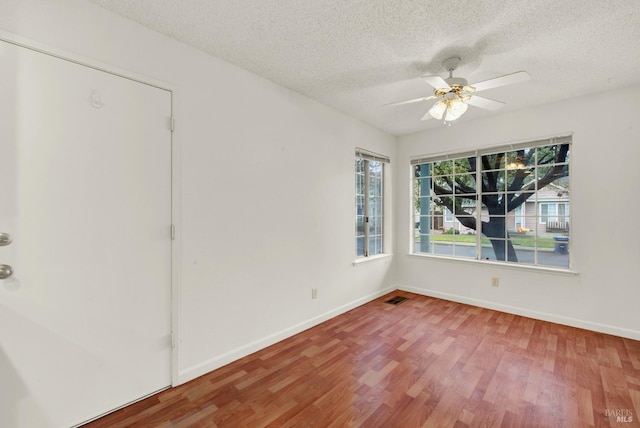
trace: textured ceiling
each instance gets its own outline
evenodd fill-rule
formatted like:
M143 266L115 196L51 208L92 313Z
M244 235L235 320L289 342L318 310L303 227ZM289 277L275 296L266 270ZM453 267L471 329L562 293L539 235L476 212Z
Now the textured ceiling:
M454 55L462 57L462 63L453 75L465 78L471 83L521 70L527 70L533 78L528 82L482 92L482 96L506 102L505 111L640 83L640 0L452 0L446 1L410 0L88 0L94 3L148 27L360 119L392 134L401 135L443 125L437 121L419 121L434 101L391 107L381 107L388 103L430 95L433 89L418 77L425 74L447 75L442 68L442 60ZM494 113L471 107L460 120L470 120Z

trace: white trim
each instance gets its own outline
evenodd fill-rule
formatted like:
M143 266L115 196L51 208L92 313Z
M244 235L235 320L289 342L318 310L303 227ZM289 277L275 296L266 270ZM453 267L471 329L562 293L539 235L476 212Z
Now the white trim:
M492 268L496 267L545 273L550 273L568 276L575 276L579 274L579 272L574 270L558 268L548 267L540 265L532 265L486 260L481 259L479 260L471 258L456 258L451 256L425 253L409 253L405 255L413 258L432 259L439 261L444 261L452 263L458 263L462 262L467 263L473 263L480 266L484 265Z
M530 140L522 140L517 142L501 145L497 145L494 147L489 146L478 150L478 155L487 155L505 152L515 151L521 149L528 149L547 146L549 145L564 144L571 144L573 139L571 133L566 134L560 134L548 137L539 138Z
M181 249L181 181L180 146L178 142L179 128L171 134L171 223L177 227L176 238L171 241L171 253L172 257L171 266L171 331L175 338L175 345L171 350L171 362L170 373L172 386L177 385L179 368L180 328L179 330L180 312L181 278ZM47 55L140 83L168 91L171 95L171 114L175 119L176 113L175 106L176 88L171 84L103 63L91 58L80 55L0 29L0 41Z
M565 144L562 142L555 142L555 140L569 138L572 142L573 132L566 132L548 136L500 144L483 146L473 150L465 150L449 152L439 152L432 155L419 155L410 157L410 164L413 165L437 161L461 158L471 156L476 156L516 150L522 148L527 148L543 146L547 144Z
M429 155L423 155L412 157L410 159L410 165L418 165L437 161L452 160L460 158L469 157L476 157L478 153L477 149L472 151L448 152L434 154L433 156Z
M181 347L181 318L182 274L181 270L182 260L182 205L181 201L182 193L182 183L181 179L182 175L181 150L180 139L182 127L178 126L171 134L172 146L171 165L172 181L172 197L171 201L172 223L176 229L175 239L171 240L172 252L171 273L172 293L171 322L171 328L174 340L174 345L171 352L171 385L176 386L179 382L179 378ZM178 94L175 90L171 90L172 108L172 117L176 118L176 109Z
M172 387L168 386L152 392L144 396L137 398L130 402L121 405L113 409L111 409L103 413L97 415L93 417L78 424L72 426L71 428L78 428L84 426L89 423L97 420L105 416L130 406L169 389Z
M353 261L353 266L366 262L381 259L392 257L394 255L391 253L384 253L380 254L377 254L372 256L366 257L360 257Z
M377 153L364 149L356 147L355 152L356 157L371 161L375 161L383 163L390 163L390 157L388 156Z
M401 285L396 285L397 290L411 292L417 294L480 307L535 319L588 330L604 333L636 340L640 340L640 330L635 330L568 317L507 305L492 302L484 300L446 293L433 290Z
M187 382L237 360L274 344L288 338L348 311L378 298L395 290L395 287L388 287L343 305L337 308L306 320L288 328L262 338L191 367L181 371L179 375L179 384Z
M48 55L83 66L85 66L123 78L172 92L176 89L174 86L162 81L113 66L72 52L15 34L0 29L0 40L11 44Z

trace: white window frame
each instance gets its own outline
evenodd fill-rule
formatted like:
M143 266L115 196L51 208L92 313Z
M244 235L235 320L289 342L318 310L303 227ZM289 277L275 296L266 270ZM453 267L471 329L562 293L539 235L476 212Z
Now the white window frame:
M358 194L356 189L356 207L355 218L356 232L358 225L358 217L363 215L365 220L364 229L364 236L356 234L355 239L356 248L355 249L356 259L364 259L387 254L388 238L387 234L388 226L387 210L389 186L387 182L390 174L388 172L390 161L389 157L362 149L356 149L356 165L358 159L364 160L364 194ZM378 162L382 164L381 172L380 195L381 199L380 208L381 212L378 216L371 212L370 195L370 172L371 174L370 162ZM372 236L379 236L381 245L379 251L370 248L371 238L370 226L372 218L378 218L380 225L380 234L375 234ZM364 196L364 213L359 215L357 211L358 201L358 196ZM363 254L359 254L359 249L358 242L359 238L363 238ZM358 173L357 168L355 172L356 184L357 188Z
M569 144L571 154L572 140L572 134L543 138L538 140L480 149L468 152L451 153L414 157L410 159L411 170L413 175L413 170L416 165L429 164L436 162L448 160L454 160L467 157L476 157L480 166L481 156L504 152L511 152L523 149L532 149L547 146ZM538 263L539 246L534 248L535 254L533 264L504 260L484 259L482 255L482 240L487 238L481 233L476 233L476 254L475 258L454 255L442 254L433 251L429 252L416 251L415 230L412 226L412 232L409 242L409 254L421 257L431 257L451 259L453 261L467 261L477 263L486 263L507 264L511 266L526 269L530 268L572 273L571 268L571 252L569 252L569 265L565 267L557 267ZM416 225L420 220L420 214L415 212L414 205L415 193L413 187L416 180L412 178L410 182L412 196L410 205L411 225ZM571 201L547 201L543 200L536 202L539 207L544 203L552 203L556 205L561 204L565 205L565 212L562 216L570 222L571 206ZM475 211L473 215L479 224L483 219L481 199L482 192L476 189L477 198ZM524 202L521 206L523 223L528 218L538 217L537 222L542 222L541 208L530 210L531 215L526 217ZM476 171L476 183L480 183L482 179L482 168L478 167ZM569 172L568 176L571 177L571 160L569 156L566 162ZM556 212L553 216L560 217L561 215ZM573 241L569 235L569 242ZM571 181L569 180L569 193ZM510 169L506 165L505 170ZM432 192L430 197L434 197Z

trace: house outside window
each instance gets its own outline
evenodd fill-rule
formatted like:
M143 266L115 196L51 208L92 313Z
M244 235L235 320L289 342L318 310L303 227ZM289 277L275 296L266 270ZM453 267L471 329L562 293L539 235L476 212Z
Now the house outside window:
M465 153L417 158L411 161L413 176L413 201L412 206L415 228L410 252L416 254L568 269L570 262L570 178L569 173L571 136L562 136L521 144L505 146ZM450 228L456 223L455 230Z
M385 164L389 164L389 159L385 156L358 149L356 153L355 166L355 178L356 190L355 194L356 212L356 257L367 257L384 253L384 198Z
M524 222L525 208L525 204L523 204L519 206L514 210L514 216L515 230L519 230L521 231L527 228Z
M447 208L445 208L445 222L449 223L453 223L454 221L454 217L452 212Z
M569 204L566 202L542 202L538 205L540 206L540 224L546 224L550 222L564 221L567 219L569 212Z

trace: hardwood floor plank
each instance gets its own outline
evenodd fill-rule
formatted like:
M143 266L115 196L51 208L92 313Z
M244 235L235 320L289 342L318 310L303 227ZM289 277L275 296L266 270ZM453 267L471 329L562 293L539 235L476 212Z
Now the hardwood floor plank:
M395 369L400 363L396 361L389 361L381 370L377 371L373 370L369 370L365 375L358 380L368 386L374 386Z
M640 414L640 390L638 390L630 389L629 392L631 400L633 404L634 415L634 419L637 420Z
M579 387L578 386L577 391L576 402L578 410L578 420L586 426L594 426L595 422L594 423L593 401L592 396L590 390Z
M640 426L640 342L400 291L396 291L180 386L160 393L87 424L88 428L103 427L367 427L401 428L416 427L573 427ZM621 423L607 416L616 412L631 412L634 421ZM396 306L383 302L396 295L410 299Z

